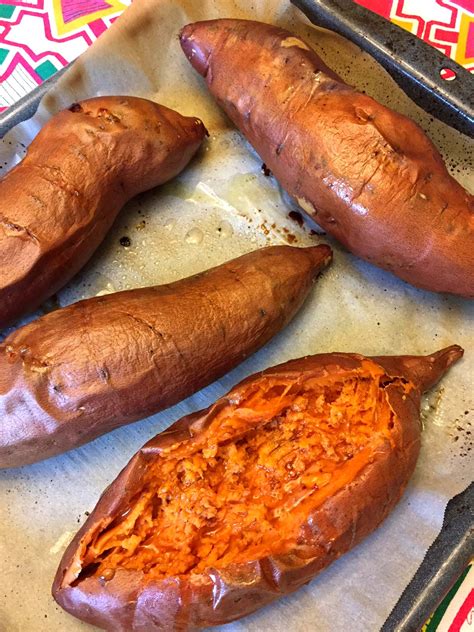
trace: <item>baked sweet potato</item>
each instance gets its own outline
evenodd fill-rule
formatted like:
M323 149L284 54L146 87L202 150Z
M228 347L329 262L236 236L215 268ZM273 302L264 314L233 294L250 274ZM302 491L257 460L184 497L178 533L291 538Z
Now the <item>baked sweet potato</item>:
M27 155L0 183L0 328L34 308L64 285L87 261L105 236L120 209L132 196L165 182L179 173L194 155L207 131L200 120L183 116L165 107L141 98L115 96L95 98L78 103L52 117L29 146Z
M63 608L83 620L110 631L192 630L222 624L246 615L308 582L320 571L375 529L399 500L414 469L420 446L419 406L421 393L432 386L464 352L454 345L427 357L401 356L368 358L359 355L336 353L306 357L267 370L245 380L207 410L185 417L147 443L134 457L108 489L64 555L53 584L53 596Z
M474 199L448 172L437 149L414 122L348 86L299 38L280 28L250 21L224 19L190 24L181 32L181 46L194 68L206 78L207 86L230 118L241 130L285 189L318 224L356 255L395 274L409 283L425 289L474 297Z
M11 467L38 461L78 446L117 427L155 413L185 398L223 375L264 344L290 321L304 301L315 278L331 259L331 248L323 245L309 248L278 246L258 250L205 272L168 285L132 290L85 300L51 313L14 332L0 346L0 467Z

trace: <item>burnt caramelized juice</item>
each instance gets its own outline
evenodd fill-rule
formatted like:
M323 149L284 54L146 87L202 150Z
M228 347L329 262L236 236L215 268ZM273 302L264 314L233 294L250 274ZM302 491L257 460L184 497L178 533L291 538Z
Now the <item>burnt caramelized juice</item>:
M154 456L143 478L143 485L132 506L93 539L86 549L82 564L83 572L107 579L119 568L142 570L153 579L200 572L290 551L299 539L301 526L311 511L353 479L369 460L375 443L390 439L395 417L387 401L384 388L387 378L377 365L371 364L364 369L350 371L336 377L306 376L285 379L264 376L240 389L237 396L217 412L205 430L193 437L165 448Z

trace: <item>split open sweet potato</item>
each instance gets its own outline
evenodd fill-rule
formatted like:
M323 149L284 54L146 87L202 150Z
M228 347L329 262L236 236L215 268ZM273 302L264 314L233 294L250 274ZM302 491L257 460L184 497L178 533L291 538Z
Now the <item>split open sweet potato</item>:
M318 274L331 261L331 248L322 245L309 248L274 246L255 251L210 270L168 285L137 289L85 300L51 313L27 325L8 336L0 346L0 467L12 467L38 461L78 446L117 427L147 416L176 403L220 377L262 346L288 323L301 306Z
M181 46L194 68L205 77L208 88L231 119L244 134L282 185L314 220L353 253L421 288L474 297L474 199L448 172L436 147L414 122L348 86L301 39L278 27L251 21L223 19L189 24L181 32Z
M246 615L301 586L377 527L399 500L415 467L420 445L419 405L421 393L431 387L462 354L462 348L453 346L426 357L409 356L369 358L353 354L336 353L312 356L283 364L248 378L208 409L183 418L143 447L107 490L63 557L53 587L53 596L63 608L83 620L110 631L192 630L222 624Z
M30 145L26 156L0 183L0 328L33 309L59 289L86 263L103 239L121 208L130 198L141 192L163 183L177 175L186 165L199 147L206 132L201 120L183 116L165 107L141 98L112 96L95 98L77 103L53 117L42 129Z

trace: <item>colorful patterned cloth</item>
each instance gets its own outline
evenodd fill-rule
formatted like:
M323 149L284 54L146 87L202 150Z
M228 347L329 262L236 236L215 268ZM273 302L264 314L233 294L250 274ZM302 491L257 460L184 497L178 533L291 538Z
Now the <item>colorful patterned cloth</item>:
M474 71L474 0L355 0L361 5L372 10L389 19L396 24L416 35L471 71Z
M0 112L4 110L85 51L100 34L106 30L132 0L5 0L0 5Z
M81 54L119 16L132 0L4 0L0 2L0 113ZM474 72L474 0L355 0L360 4L376 12L428 42L459 63ZM422 630L428 632L474 632L474 590L473 567L469 566Z
M132 0L4 0L0 1L0 113L79 55L110 25ZM474 71L474 0L356 0L360 4L378 13L404 28L414 33L469 69Z
M437 609L423 627L421 632L474 632L474 562L471 562L445 597Z

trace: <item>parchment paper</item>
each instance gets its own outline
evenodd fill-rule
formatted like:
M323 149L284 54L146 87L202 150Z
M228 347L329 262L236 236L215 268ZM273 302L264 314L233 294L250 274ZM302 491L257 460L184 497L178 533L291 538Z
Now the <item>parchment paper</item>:
M169 410L115 432L75 451L42 463L0 473L0 629L4 632L56 632L92 629L58 609L50 596L50 586L63 550L105 488L144 442L182 415L207 405L246 375L273 364L306 354L336 350L369 354L426 353L455 342L466 348L466 356L425 400L423 446L417 470L402 501L380 529L299 592L225 629L231 631L378 631L440 529L446 501L466 487L472 478L473 368L473 303L463 300L420 291L346 253L328 237L312 235L310 223L301 228L287 216L292 207L273 179L262 174L260 161L219 110L178 47L177 32L186 22L217 17L245 17L285 25L310 41L326 61L349 82L418 121L437 143L455 176L472 190L472 142L420 111L376 63L340 37L314 28L287 1L138 0L80 59L44 99L36 116L9 133L1 148L0 165L4 171L21 158L26 146L51 114L81 98L118 93L150 97L185 114L201 116L211 133L205 147L184 174L168 185L138 197L123 210L108 238L81 274L57 298L61 305L95 294L178 279L269 243L309 244L327 241L335 248L335 259L292 324L267 346L220 381ZM122 235L130 238L130 248L119 245Z

